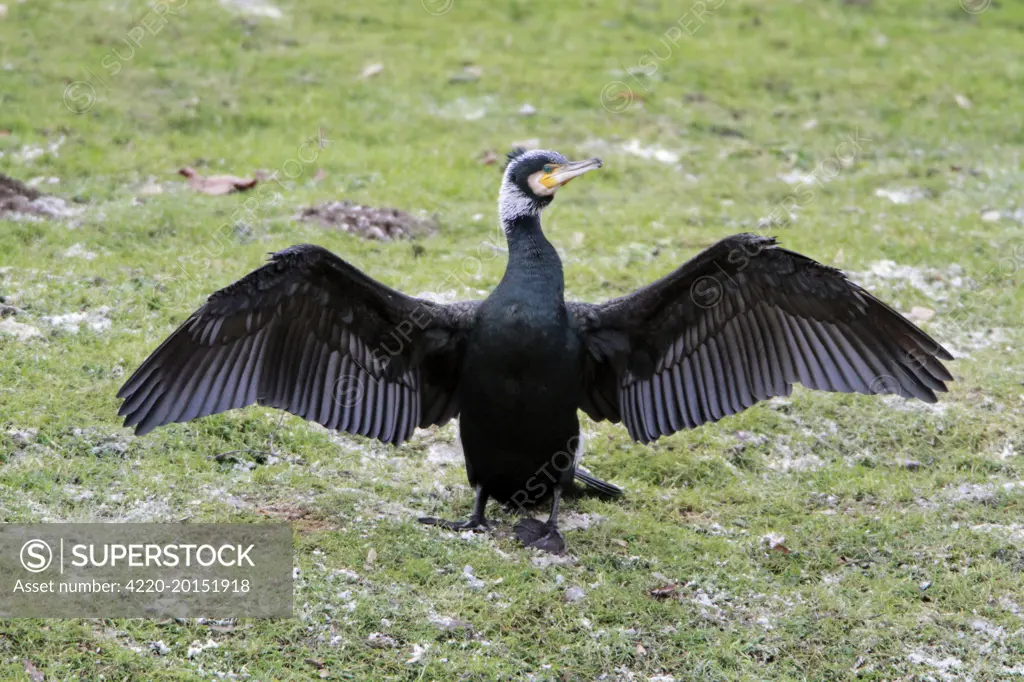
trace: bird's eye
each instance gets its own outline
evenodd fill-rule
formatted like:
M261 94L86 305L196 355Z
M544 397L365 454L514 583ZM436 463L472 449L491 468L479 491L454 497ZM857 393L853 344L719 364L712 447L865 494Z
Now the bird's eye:
M547 174L548 174L552 173L554 169L553 165L549 164L545 164L543 167L543 172Z

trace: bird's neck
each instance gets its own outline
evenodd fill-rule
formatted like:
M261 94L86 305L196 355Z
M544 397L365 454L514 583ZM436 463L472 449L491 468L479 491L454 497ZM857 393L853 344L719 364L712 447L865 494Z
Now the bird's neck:
M544 296L560 303L564 301L564 279L561 261L555 249L543 233L538 215L522 215L505 222L504 226L509 250L509 257L505 273L500 286L505 287L514 286L519 290L528 291L532 294Z

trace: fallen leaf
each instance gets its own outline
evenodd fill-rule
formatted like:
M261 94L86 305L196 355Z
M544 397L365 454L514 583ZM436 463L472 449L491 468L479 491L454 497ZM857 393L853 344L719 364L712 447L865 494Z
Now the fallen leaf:
M0 129L0 137L5 137L10 136L11 132L9 129Z
M789 548L784 545L780 543L776 543L769 547L769 551L779 552L786 555L793 553Z
M678 590L678 585L673 583L673 584L664 585L660 587L652 588L649 592L650 596L656 599L666 599L676 595Z
M24 670L28 677L33 682L42 682L45 680L45 676L29 659L24 659L23 662Z
M628 542L624 540L620 539L612 539L611 542L621 547L626 548L628 547Z
M179 174L187 178L192 189L199 192L211 195L221 195L248 190L254 187L258 182L258 178L241 178L229 175L203 176L190 167L185 167L179 170Z
M636 645L636 652L637 656L642 657L646 656L647 652L646 648L642 644L638 643Z
M326 667L322 660L311 658L306 658L304 661L305 663L314 667L318 669L322 669Z
M492 165L497 162L498 156L493 149L486 149L479 158L479 162L484 165Z
M360 75L360 79L368 79L377 76L384 70L384 65L380 63L370 63L362 71Z

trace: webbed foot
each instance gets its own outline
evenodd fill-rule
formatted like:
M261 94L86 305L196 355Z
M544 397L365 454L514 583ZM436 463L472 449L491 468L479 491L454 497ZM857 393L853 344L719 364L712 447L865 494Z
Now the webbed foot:
M564 537L555 525L543 522L533 518L523 518L518 521L514 527L515 534L525 546L531 547L557 555L563 554L566 548L566 543Z

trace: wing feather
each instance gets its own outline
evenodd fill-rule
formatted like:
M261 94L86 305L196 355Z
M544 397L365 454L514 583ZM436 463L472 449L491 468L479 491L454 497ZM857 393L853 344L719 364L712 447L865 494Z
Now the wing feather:
M591 368L585 373L583 391L591 417L624 422L634 439L646 441L734 414L773 396L789 395L795 383L826 391L868 394L895 391L904 396L932 402L953 378L942 362L953 357L927 334L837 271L799 254L777 247L774 239L744 233L722 240L667 276L635 292L603 304L567 303L590 358ZM598 401L605 385L618 385L618 392ZM606 342L610 335L624 340L614 345Z
M123 401L119 413L140 435L167 423L185 421L256 403L286 410L313 422L398 444L409 437L428 411L436 421L459 413L455 392L462 348L477 306L472 302L443 305L409 297L379 283L320 247L301 245L273 254L269 263L214 294L142 363L117 394ZM373 352L380 354L397 327L413 318L416 322L399 351L378 367Z

